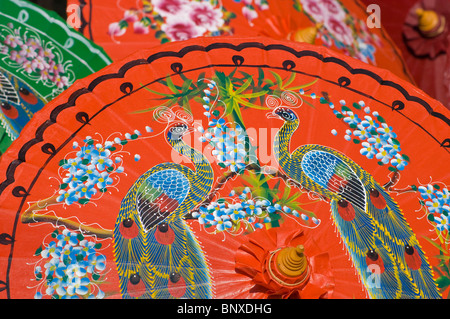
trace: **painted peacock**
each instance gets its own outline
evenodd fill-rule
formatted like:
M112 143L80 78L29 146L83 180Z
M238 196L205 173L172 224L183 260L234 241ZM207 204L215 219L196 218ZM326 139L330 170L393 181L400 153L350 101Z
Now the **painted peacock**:
M183 136L192 130L186 124L180 122L170 126L166 132L167 140L174 150L189 158L195 166L195 171L185 166L173 163L163 163L155 166L142 175L129 190L122 201L114 232L114 253L120 280L120 288L124 298L151 298L156 299L179 298L211 298L210 277L205 259L199 245L191 231L182 217L205 199L210 191L213 181L213 172L210 164L201 153L187 145L183 140Z
M33 114L39 110L45 105L45 101L36 94L32 90L29 86L16 77L0 70L0 155L8 148L12 141L18 137L20 132L26 124L32 118Z
M371 175L350 159L333 149L319 145L302 145L290 154L290 139L299 126L299 119L294 111L285 107L278 107L267 117L282 119L284 123L276 135L274 143L274 154L280 166L287 175L310 191L319 194L330 202L332 218L356 268L371 298L382 299L407 298L441 298L433 277L432 270L422 249L415 235L406 221L399 206Z

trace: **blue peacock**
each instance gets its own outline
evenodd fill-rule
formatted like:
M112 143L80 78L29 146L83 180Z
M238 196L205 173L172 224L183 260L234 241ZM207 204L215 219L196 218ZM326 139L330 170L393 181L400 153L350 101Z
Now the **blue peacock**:
M26 124L32 117L34 113L41 109L45 104L44 99L40 97L26 84L14 76L0 70L0 152L3 153L13 140L17 138L20 132Z
M332 217L357 271L371 298L377 299L420 298L436 299L441 297L433 277L432 270L416 237L405 219L399 206L384 189L376 182L372 176L352 160L335 150L321 145L302 145L290 153L290 141L299 124L298 116L294 111L286 107L279 107L268 114L268 118L277 118L285 121L276 135L274 143L274 154L281 168L289 177L302 185L305 189L318 194L330 202Z
M114 253L120 280L120 287L123 298L148 298L157 299L180 298L198 298L203 299L212 297L209 271L202 251L196 239L182 217L188 213L206 198L211 189L213 181L213 169L202 153L189 146L183 141L183 136L192 130L184 122L172 124L166 131L167 140L174 150L189 158L195 166L195 171L185 166L169 162L156 165L141 176L131 187L122 201L120 211L116 221L114 233Z

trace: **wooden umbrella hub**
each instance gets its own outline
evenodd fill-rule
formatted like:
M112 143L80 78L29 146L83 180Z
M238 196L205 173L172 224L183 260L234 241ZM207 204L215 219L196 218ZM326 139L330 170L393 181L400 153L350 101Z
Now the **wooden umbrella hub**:
M281 285L287 287L299 286L304 284L308 281L310 274L308 259L304 253L304 247L300 245L296 247L287 247L274 251L269 255L268 266L268 270L271 278Z
M445 17L432 10L425 10L419 7L416 11L418 18L418 28L422 35L429 38L437 37L445 31L446 21Z

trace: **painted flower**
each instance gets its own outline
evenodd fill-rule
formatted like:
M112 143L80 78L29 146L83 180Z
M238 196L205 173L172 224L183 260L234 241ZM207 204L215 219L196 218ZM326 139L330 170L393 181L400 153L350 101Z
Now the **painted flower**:
M377 154L377 150L374 148L372 144L367 142L363 142L361 145L363 146L360 151L360 153L370 159L371 159Z
M366 115L365 117L364 115L364 120L361 121L360 125L366 129L366 130L370 132L370 131L375 130L379 127L379 124L375 121L370 116Z
M327 15L326 8L323 7L321 1L313 0L301 0L302 6L305 11L317 22L323 22L325 18Z
M231 171L234 172L238 172L246 167L246 164L244 162L238 161L232 161L229 166Z
M65 76L55 75L52 80L58 88L62 88L70 86L69 85L69 79Z
M88 182L80 186L78 190L80 198L86 198L90 199L90 198L97 193L97 189L95 188L95 184L90 182Z
M384 137L379 135L376 135L371 137L366 140L371 144L372 144L374 148L379 149L383 147L383 146L387 144L386 138L385 140Z
M246 214L242 205L243 204L237 203L239 204L230 205L228 210L227 211L227 215L230 216L231 219L235 221L245 218Z
M359 137L360 140L365 140L371 137L371 135L370 133L363 125L359 124L357 126L358 129L353 132L354 135L358 137Z
M34 50L42 48L41 47L41 45L37 38L32 37L27 40L26 45Z
M433 199L434 197L434 187L430 184L426 185L428 186L419 186L418 189L420 193L422 198L425 199Z
M138 21L139 19L138 15L138 11L136 10L127 10L124 12L124 16L123 19L129 23L133 23Z
M114 22L109 25L107 33L109 35L112 37L117 37L121 36L126 33L126 28L121 28L119 22Z
M68 205L70 205L76 202L80 199L77 191L75 190L77 189L69 189L67 190L60 190L59 193L60 195L56 198L57 202L63 202L63 201Z
M188 1L184 0L153 0L152 3L154 10L160 15L165 17L169 15L175 15L181 13L183 13L186 9L187 4L188 6Z
M430 213L436 213L440 214L442 209L441 205L438 199L436 198L434 198L430 201L426 201L425 203L427 207L428 205L428 209Z
M55 57L54 53L53 53L51 48L41 48L38 54L38 55L48 59L51 60L53 60Z
M393 128L385 123L381 123L381 127L378 128L377 131L380 135L381 134L387 138L395 138L397 137L396 133L393 132Z
M438 191L437 190L436 195L438 198L442 203L443 204L450 204L450 193L448 189L447 188L443 188L442 191Z
M244 17L248 20L249 23L252 24L252 21L258 17L258 13L253 8L248 6L244 6L242 9L242 13Z
M198 211L192 213L193 218L197 218L200 224L205 224L214 220L214 215L213 217L210 213L209 215L208 209L204 207L200 207Z
M339 20L344 20L346 16L346 14L341 5L335 0L322 0L320 1L322 9L327 12L327 15L330 15Z
M133 23L133 27L134 33L139 34L148 34L150 30L149 26L144 23L145 22L139 21L137 21Z
M344 21L336 19L337 18L333 16L329 16L324 22L324 25L336 39L346 45L352 45L354 40L352 31L347 25Z
M436 226L439 231L450 230L450 228L448 216L444 215L445 214L440 214L439 217L434 216L434 221L436 222Z
M112 185L113 181L114 180L110 177L108 172L103 172L101 173L100 173L97 180L97 185L98 189L103 189L107 187L108 185Z
M161 28L172 41L180 41L202 36L205 31L205 28L198 26L185 15L178 16L172 16L168 17L165 24Z
M343 120L350 125L356 125L360 123L361 121L358 116L358 115L350 111L347 111L346 114L347 115Z
M405 166L409 164L408 163L400 154L396 154L394 158L391 160L391 164L396 167L399 171L404 170Z
M188 15L193 22L197 25L203 27L211 32L216 31L224 24L224 20L222 18L222 12L220 8L216 8L212 6L210 2L191 2L189 7L190 9Z
M229 229L232 227L232 223L229 216L222 216L221 217L217 217L210 223L215 226L218 231L226 231L224 230Z
M27 58L33 58L37 56L37 53L34 48L26 44L25 44L21 46L21 50L19 52L20 55Z
M376 153L376 158L382 162L384 164L388 164L392 157L391 152L390 154L390 149L386 147L383 147L379 149L377 155Z

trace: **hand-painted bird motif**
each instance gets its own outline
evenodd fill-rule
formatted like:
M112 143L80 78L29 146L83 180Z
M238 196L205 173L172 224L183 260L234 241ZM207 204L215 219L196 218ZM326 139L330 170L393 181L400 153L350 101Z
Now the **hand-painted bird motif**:
M156 165L140 177L129 190L122 201L114 232L114 253L120 280L121 291L124 298L151 298L155 299L180 298L199 298L203 299L211 297L211 288L209 272L203 253L196 239L183 219L184 215L188 213L204 200L211 190L213 179L212 167L203 154L187 145L183 140L183 136L191 130L185 123L177 123L170 126L166 133L167 140L174 150L191 159L195 167L195 171L185 166L169 162Z
M369 173L349 158L335 150L321 145L303 145L290 153L290 139L299 126L298 115L292 110L285 107L279 107L269 114L267 118L277 118L285 121L276 135L274 143L274 154L280 166L288 176L299 183L307 190L318 194L330 201L332 218L359 274L371 298L389 299L400 298L441 298L432 274L432 270L422 249L415 235L404 217L400 207Z

